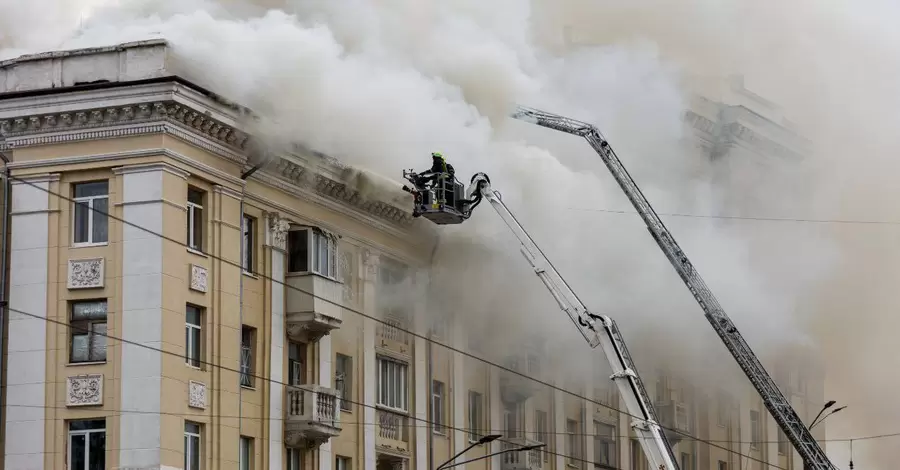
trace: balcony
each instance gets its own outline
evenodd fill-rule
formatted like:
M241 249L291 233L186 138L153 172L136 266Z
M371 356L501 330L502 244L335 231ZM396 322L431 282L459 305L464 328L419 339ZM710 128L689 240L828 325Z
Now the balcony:
M339 392L335 390L316 385L286 386L287 398L285 429L285 446L293 448L314 448L341 433L339 398Z
M501 369L499 378L501 398L503 402L512 404L524 402L538 391L541 385L530 378L540 379L541 367L541 360L535 351L523 350L508 356L502 365L523 375L516 374Z
M691 433L690 416L687 405L672 400L656 403L654 407L660 424L663 428L667 438L673 446L684 438L683 434L680 434L672 430L680 431L683 433Z
M286 332L289 339L298 342L313 342L328 334L341 325L341 307L343 300L343 290L341 284L333 280L315 274L291 275L286 278Z
M383 409L376 409L377 432L376 437L376 446L378 450L401 455L408 454L410 448L409 418L407 415Z
M402 316L396 316L384 315L384 323L378 323L376 330L376 345L389 350L403 354L410 354L411 346L411 339L409 334L404 330L408 329L409 322L402 319Z
M542 466L542 459L541 457L542 449L534 449L529 451L517 452L509 452L501 455L501 470L539 470ZM501 447L504 451L509 449L542 444L540 442L522 438L511 438L501 443Z

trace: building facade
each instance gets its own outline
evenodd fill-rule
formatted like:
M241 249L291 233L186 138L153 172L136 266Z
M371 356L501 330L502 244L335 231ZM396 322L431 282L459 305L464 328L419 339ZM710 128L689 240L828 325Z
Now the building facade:
M539 442L543 449L505 454L458 466L472 470L649 469L607 377L562 384L542 364L540 349L511 349L503 365L591 399L572 396L432 344L429 338L474 353L463 324L422 323L422 302L393 302L388 293L425 282L416 272L427 265L436 240L432 227L412 221L407 208L361 196L345 178L354 171L327 157L306 152L281 155L256 168L245 123L251 114L179 75L165 42L150 41L103 48L28 56L0 63L0 129L11 183L8 310L5 326L3 468L10 470L180 469L185 470L427 470L436 468L482 436L496 431L503 439L468 450L467 459ZM697 389L664 374L644 374L664 425L719 445L672 437L683 470L767 468L734 452L792 469L801 468L751 388L744 397ZM822 402L820 379L788 374L784 380L805 418L816 414Z

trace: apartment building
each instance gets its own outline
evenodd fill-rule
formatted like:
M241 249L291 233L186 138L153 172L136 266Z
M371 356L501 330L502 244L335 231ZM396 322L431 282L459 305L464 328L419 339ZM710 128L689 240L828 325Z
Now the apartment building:
M503 365L591 399L586 401L429 343L426 337L479 353L464 325L449 323L421 324L422 302L392 302L390 292L427 282L415 273L427 264L436 239L433 227L412 220L407 208L361 196L344 178L354 170L326 156L298 150L255 167L245 119L253 113L226 101L180 72L165 41L147 41L100 48L42 54L0 62L0 136L4 137L11 181L9 315L6 329L3 464L6 470L180 469L185 470L432 470L488 433L500 432L503 439L468 450L466 460L537 443L546 447L528 452L511 452L460 466L472 470L649 469L609 380L599 375L581 383L562 383L545 364L539 340L508 351ZM784 444L775 444L777 429L750 388L744 397L693 389L672 376L644 374L665 426L720 443L718 447L672 434L683 470L763 469L766 465L738 457L734 452L796 470L802 467ZM821 376L788 377L801 415L811 417L822 404Z

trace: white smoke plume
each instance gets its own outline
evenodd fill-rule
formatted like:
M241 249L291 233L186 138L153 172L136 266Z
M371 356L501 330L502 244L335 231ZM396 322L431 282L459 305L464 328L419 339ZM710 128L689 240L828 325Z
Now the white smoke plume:
M683 1L522 0L244 1L238 0L0 1L0 59L42 50L103 45L160 36L172 42L190 77L263 116L256 133L276 148L296 141L348 163L397 179L402 168L427 166L430 151L442 150L462 177L478 171L487 172L511 208L592 309L618 319L641 369L667 362L701 384L720 383L738 373L692 299L635 215L591 211L632 209L584 141L504 119L511 104L522 103L590 121L600 126L659 213L722 214L764 217L898 220L891 193L897 138L897 34L891 22L900 7L884 1L687 0ZM891 288L900 273L894 266L892 226L663 217L749 342L767 363L800 344L820 349L827 364L830 397L850 404L849 410L829 421L829 435L841 437L890 431L898 416L890 396L898 384L892 344L894 298ZM495 337L518 338L534 333L546 338L561 367L591 354L527 268L506 228L483 205L467 225L444 228L431 275L447 288L435 297L442 314L451 311ZM694 90L718 99L715 79L734 73L745 74L752 89L785 107L816 146L807 161L736 166L727 186L708 183L716 166L693 144L681 119ZM889 445L872 443L856 464L885 465ZM574 48L564 30L596 45Z

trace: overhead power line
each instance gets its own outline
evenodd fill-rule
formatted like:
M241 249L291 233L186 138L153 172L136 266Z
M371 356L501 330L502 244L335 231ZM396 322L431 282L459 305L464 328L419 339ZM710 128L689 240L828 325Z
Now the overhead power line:
M615 408L608 405L533 377L521 373L470 353L440 342L414 331L402 328L361 311L326 298L304 289L286 283L261 273L253 273L261 278L286 288L300 292L363 317L403 332L411 336L443 347L449 350L511 374L516 375L573 397L617 412L633 418L639 419L643 418ZM154 231L135 223L123 219L107 212L90 206L89 210L162 239L181 246L188 247L183 242ZM660 425L664 429L691 439L771 466L766 462L716 444L708 440L699 438L681 430ZM44 188L22 178L6 175L11 179L39 190L59 199L71 203L75 203L74 199ZM222 263L243 269L242 264L208 253L203 254ZM72 325L25 312L17 311L22 314L51 321L72 328ZM131 342L110 336L104 335L117 340L166 353L165 351ZM230 370L224 366L209 364L224 370ZM360 406L373 407L375 406L356 403ZM272 381L268 379L259 377L263 380ZM411 416L411 419L422 420Z

